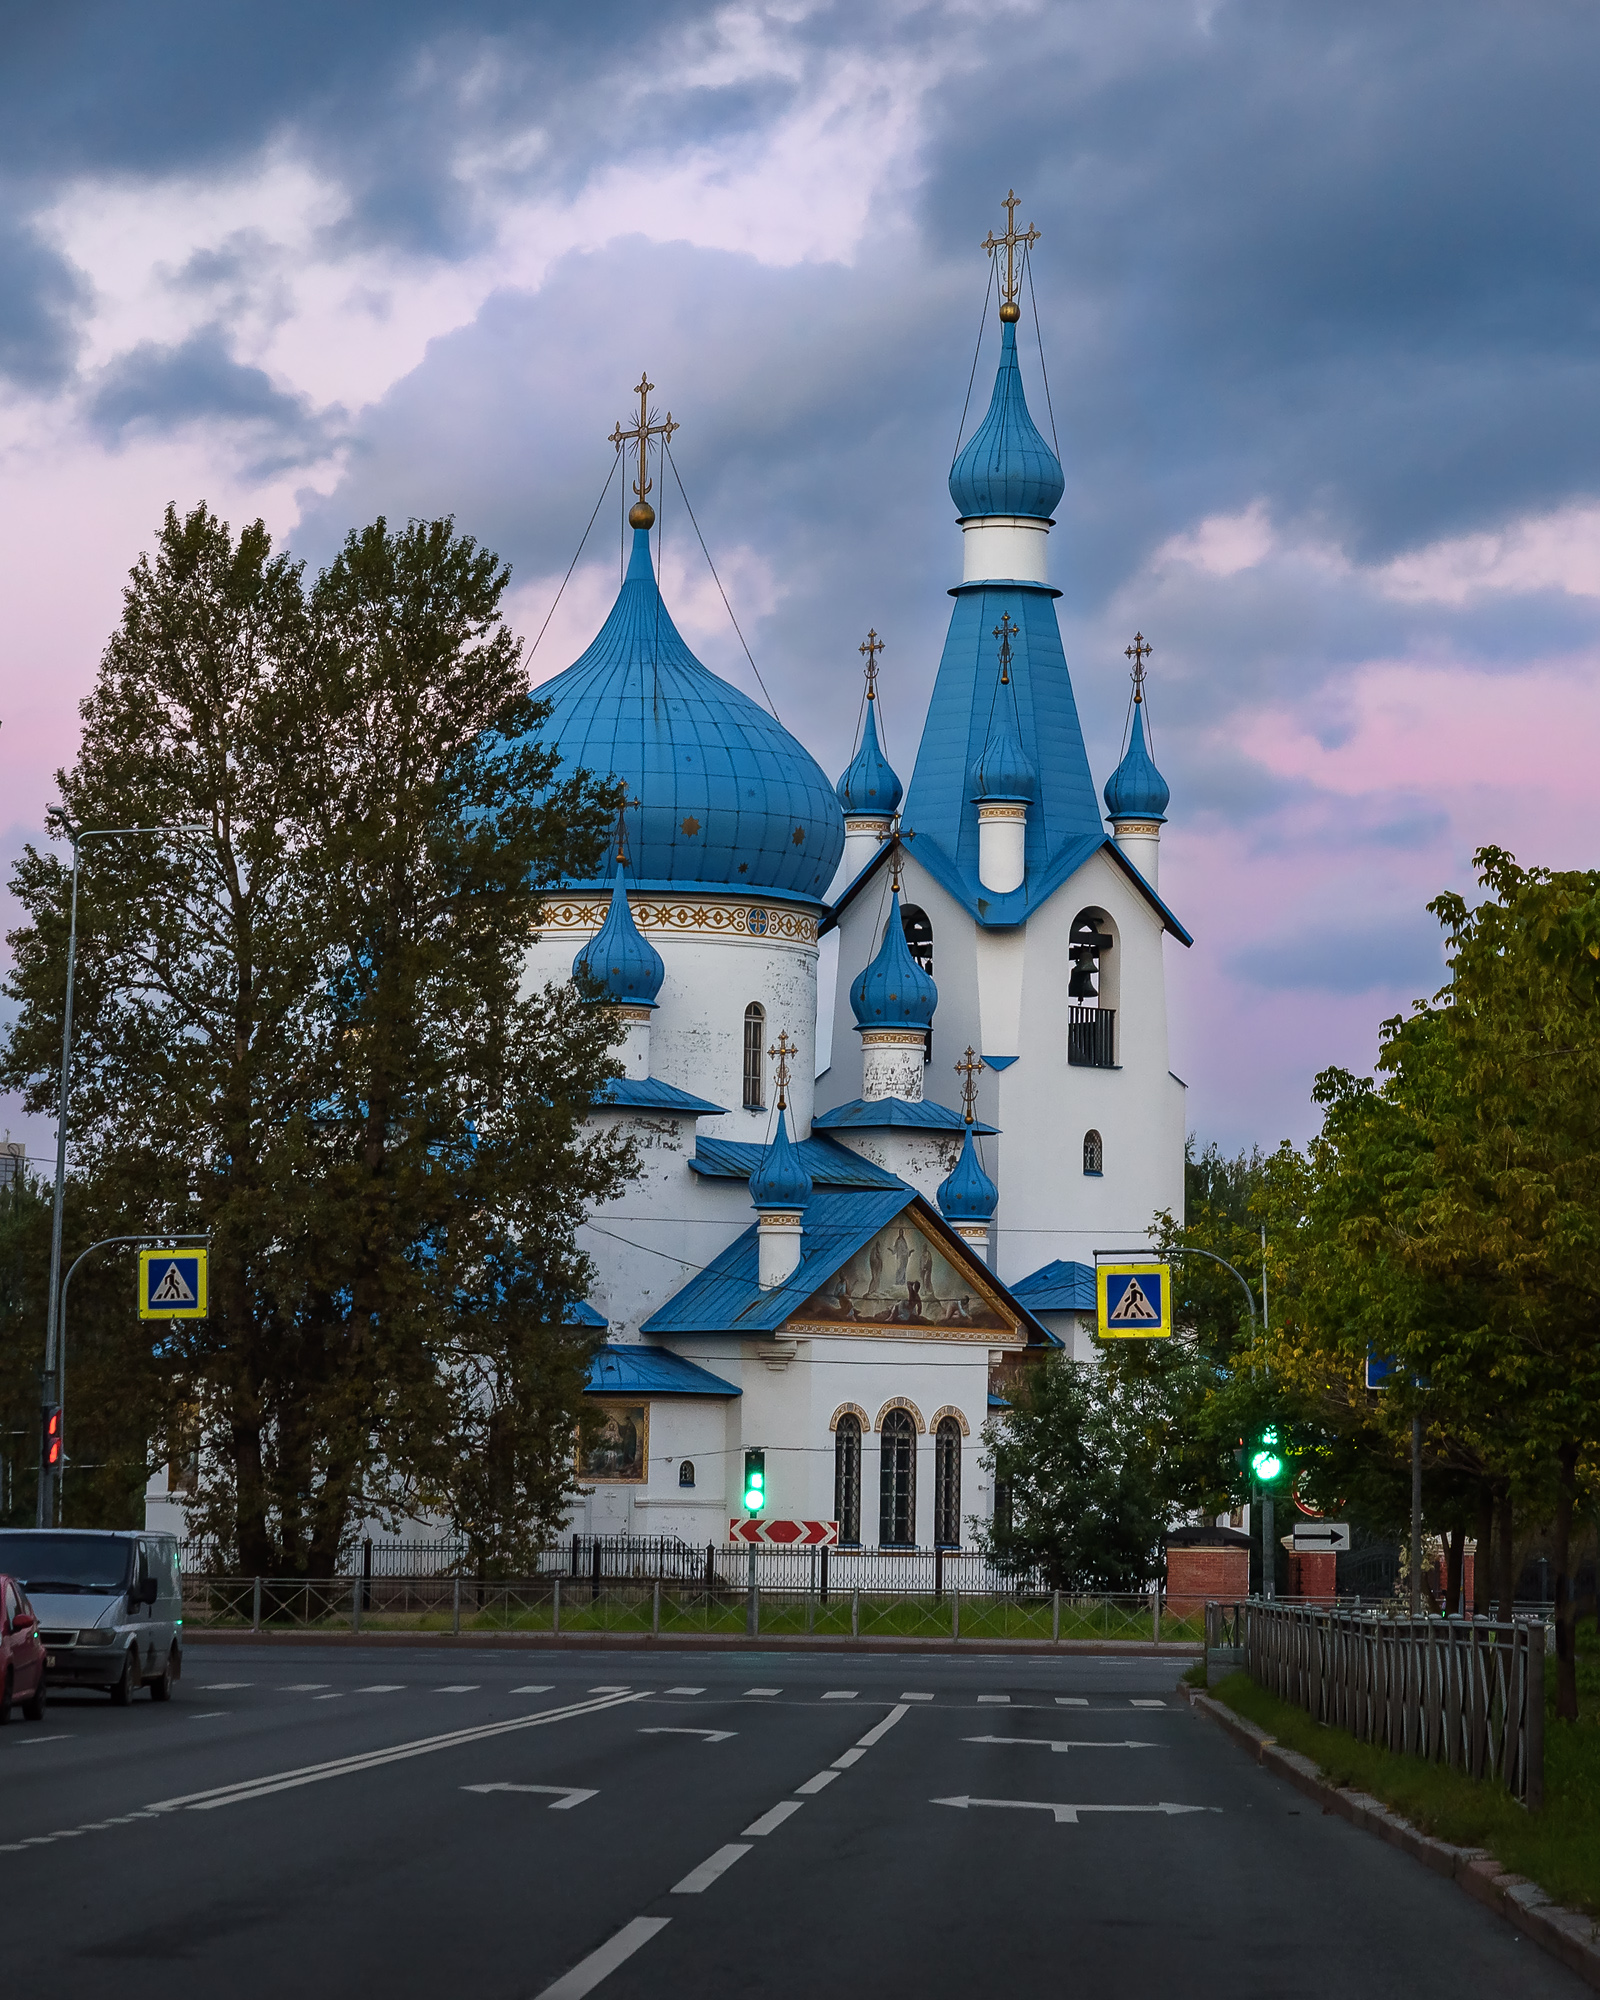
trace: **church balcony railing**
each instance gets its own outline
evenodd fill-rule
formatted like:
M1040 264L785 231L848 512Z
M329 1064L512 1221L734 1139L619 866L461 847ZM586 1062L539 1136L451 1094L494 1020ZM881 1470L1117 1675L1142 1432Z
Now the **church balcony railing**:
M1075 1006L1069 1008L1068 1062L1074 1066L1115 1068L1115 1009Z

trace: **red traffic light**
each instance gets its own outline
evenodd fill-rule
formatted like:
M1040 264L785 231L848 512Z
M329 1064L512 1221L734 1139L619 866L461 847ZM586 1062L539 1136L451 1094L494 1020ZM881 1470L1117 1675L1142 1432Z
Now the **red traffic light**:
M58 1405L45 1408L43 1419L44 1427L44 1449L46 1470L54 1470L59 1466L62 1452L62 1411Z

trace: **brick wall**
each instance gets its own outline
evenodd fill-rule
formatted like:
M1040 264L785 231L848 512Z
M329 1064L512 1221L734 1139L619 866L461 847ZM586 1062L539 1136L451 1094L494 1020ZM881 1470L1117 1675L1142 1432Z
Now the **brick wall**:
M1249 1550L1242 1547L1191 1547L1169 1546L1166 1553L1167 1579L1166 1613L1178 1618L1198 1614L1208 1599L1233 1603L1249 1595Z

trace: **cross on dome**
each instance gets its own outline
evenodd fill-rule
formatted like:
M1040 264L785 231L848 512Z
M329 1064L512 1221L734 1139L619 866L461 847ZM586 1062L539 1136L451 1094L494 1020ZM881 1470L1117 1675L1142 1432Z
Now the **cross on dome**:
M1153 648L1143 637L1142 632L1136 632L1135 640L1125 651L1125 656L1133 660L1132 675L1135 691L1134 698L1136 704L1142 702L1142 690L1146 675L1143 661L1151 655Z
M896 895L900 893L903 861L902 843L916 838L915 829L905 826L901 817L897 814L891 826L890 835L892 843L891 858L891 892Z
M649 408L649 395L655 386L642 370L641 379L635 390L640 404L638 422L631 428L624 431L619 419L609 440L619 453L626 444L635 445L638 455L638 476L634 483L637 501L629 511L629 525L646 530L654 524L655 511L646 498L653 485L648 474L648 446L651 438L660 438L663 449L678 428L669 411L663 420L656 421Z
M994 628L993 635L1000 641L999 660L1001 671L1000 678L1002 686L1011 684L1009 670L1012 658L1011 637L1021 629L1009 619L1008 613L1003 611L1001 624Z
M789 1059L799 1053L798 1045L790 1043L785 1029L780 1031L777 1043L768 1049L768 1055L775 1059L775 1080L778 1092L777 1105L780 1112L786 1108L786 1095L790 1074Z
M962 1078L962 1091L965 1120L969 1127L975 1122L977 1077L987 1067L982 1058L977 1056L972 1046L967 1045L964 1060L954 1065L955 1072Z
M1020 199L1009 189L1003 204L1007 212L1007 225L1004 234L998 237L991 231L981 244L993 260L1002 247L1006 254L1005 276L1002 282L1002 301L999 314L1002 321L1014 322L1021 316L1017 297L1019 281L1016 265L1016 252L1019 246L1025 250L1041 238L1041 233L1031 226L1024 232L1016 232L1014 211Z
M866 697L869 702L875 700L875 685L878 672L877 655L884 650L884 642L878 639L875 629L869 628L867 639L858 649L866 658L867 664L865 670L867 689Z

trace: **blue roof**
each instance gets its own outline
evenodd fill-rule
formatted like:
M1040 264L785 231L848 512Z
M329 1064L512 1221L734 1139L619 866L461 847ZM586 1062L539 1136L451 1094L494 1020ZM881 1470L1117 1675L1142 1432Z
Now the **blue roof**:
M796 1143L795 1149L810 1176L814 1187L839 1187L899 1189L906 1185L891 1173L829 1139L813 1137ZM697 1135L696 1150L689 1163L696 1172L709 1178L748 1179L757 1170L765 1149L761 1145Z
M898 889L894 890L883 939L877 954L851 985L850 998L857 1029L881 1028L929 1028L937 1005L937 988L932 978L911 956L905 937Z
M1097 1309L1094 1267L1082 1263L1055 1260L1012 1284L1009 1288L1013 1296L1034 1312L1055 1311L1093 1312Z
M563 1316L563 1323L597 1329L604 1329L609 1322L587 1301L579 1301L568 1305Z
M1020 739L1013 685L1007 680L996 691L989 731L971 776L970 795L974 800L1032 802L1037 790L1037 775Z
M633 1108L675 1112L691 1115L722 1115L726 1108L693 1095L659 1079L647 1077L612 1079L596 1094L595 1103L608 1108Z
M1170 798L1170 791L1149 754L1143 718L1143 702L1136 694L1128 747L1104 790L1108 817L1115 821L1125 818L1163 820Z
M948 486L959 516L1010 515L1048 518L1063 495L1064 480L1059 459L1037 429L1028 410L1018 363L1015 322L1003 322L1000 360L988 413L952 466Z
M742 1395L742 1390L682 1356L664 1349L628 1344L609 1344L601 1348L590 1364L585 1393L731 1397Z
M966 1120L962 1113L927 1100L914 1101L896 1098L877 1100L854 1100L816 1115L813 1121L814 1130L867 1130L890 1128L959 1132L966 1130ZM978 1135L990 1135L1000 1129L977 1120L972 1128Z
M842 811L825 774L801 744L756 703L709 671L688 649L661 600L645 530L636 530L628 572L610 615L592 644L572 667L533 691L552 708L540 734L562 754L561 781L580 767L622 779L641 807L627 816L634 889L674 889L689 885L820 903L837 867L844 840Z
M996 1409L1011 1408L1009 1400L990 1390L987 1400L989 1409Z
M664 977L665 965L658 951L640 934L628 904L622 866L619 860L608 913L598 932L579 950L573 961L573 974L601 985L606 1000L654 1007Z
M862 742L854 759L838 781L836 795L845 812L891 817L902 796L902 784L881 750L875 721L876 699L869 693Z
M812 1197L813 1183L797 1148L789 1139L785 1107L780 1103L776 1129L749 1181L751 1202L758 1208L793 1209L804 1210Z
M938 1208L948 1221L986 1222L993 1216L998 1200L998 1188L985 1171L977 1154L971 1126L966 1130L960 1157L956 1166L936 1190Z

